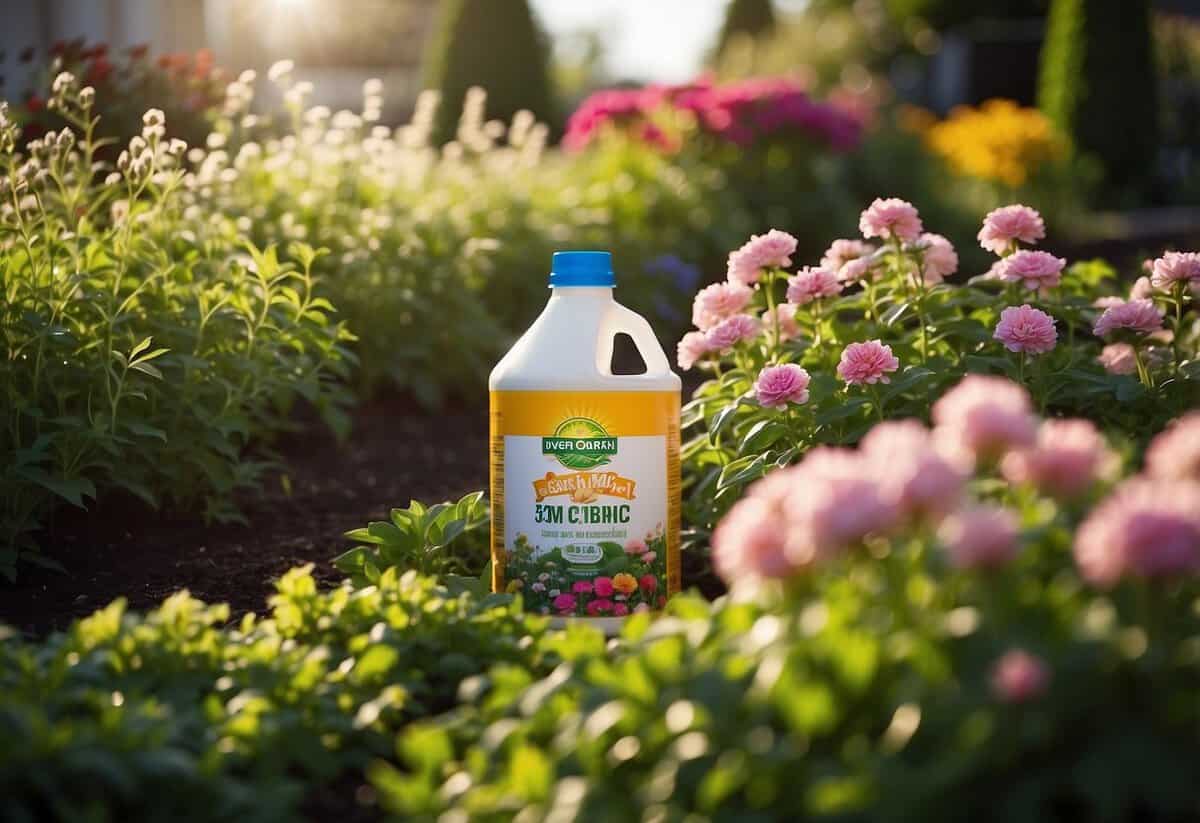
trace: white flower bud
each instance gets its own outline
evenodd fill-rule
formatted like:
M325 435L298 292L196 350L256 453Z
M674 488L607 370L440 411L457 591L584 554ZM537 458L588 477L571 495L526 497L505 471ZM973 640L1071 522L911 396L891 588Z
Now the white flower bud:
M75 77L72 73L63 71L59 73L55 78L52 85L52 93L56 95L63 94L73 86L75 82Z
M271 66L268 71L268 77L270 81L277 82L291 74L294 69L294 61L285 59L278 61Z
M161 109L151 108L144 113L143 118L143 124L148 127L161 126L165 124L165 116Z

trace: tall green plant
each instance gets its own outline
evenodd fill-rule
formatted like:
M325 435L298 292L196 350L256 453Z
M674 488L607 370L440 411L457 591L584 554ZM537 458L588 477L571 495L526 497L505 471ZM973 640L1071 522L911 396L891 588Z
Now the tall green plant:
M489 115L507 121L524 108L545 121L554 122L555 109L548 69L548 46L525 0L442 0L434 42L430 46L425 78L426 87L440 90L442 100L435 128L436 139L443 142L454 137L460 112L460 103L472 86L484 87L488 93Z
M1096 158L1102 166L1106 185L1112 193L1142 189L1154 170L1160 129L1149 0L1055 0L1051 9L1042 61L1038 104L1064 133L1071 137L1077 149Z

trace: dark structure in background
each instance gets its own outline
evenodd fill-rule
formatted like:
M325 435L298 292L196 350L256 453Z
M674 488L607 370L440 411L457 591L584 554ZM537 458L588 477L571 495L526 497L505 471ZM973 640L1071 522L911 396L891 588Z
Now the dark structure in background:
M426 60L425 87L440 90L442 98L434 134L440 142L452 139L456 131L465 94L473 86L485 86L488 93L486 117L509 121L515 113L523 109L531 110L541 121L554 125L559 121L549 75L549 44L536 22L526 0L442 0Z
M720 32L715 53L720 56L734 40L741 36L759 37L768 35L775 29L777 22L772 0L731 0L727 8L725 18Z
M1080 150L1094 157L1101 167L1109 196L1141 185L1155 169L1159 135L1158 89L1151 34L1150 0L1055 0L1048 22L1046 41L1042 54L1039 105Z

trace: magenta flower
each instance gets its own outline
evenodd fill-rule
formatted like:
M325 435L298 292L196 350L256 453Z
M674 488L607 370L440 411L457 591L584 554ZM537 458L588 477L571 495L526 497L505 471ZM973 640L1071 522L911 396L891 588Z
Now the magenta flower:
M828 269L816 267L804 267L788 279L787 300L792 303L799 305L804 305L816 299L836 296L841 293L843 286L836 273Z
M592 592L593 588L592 582L587 581L576 581L572 587L572 592L576 594L588 594Z
M1147 473L1156 478L1181 480L1188 479L1200 481L1200 411L1193 411L1174 422L1152 440L1145 456L1145 468Z
M762 313L761 318L763 333L769 339L773 339L776 331L776 321L777 323L780 340L785 341L795 338L801 333L796 318L796 314L799 307L791 302L776 305L774 319L769 311Z
M1085 419L1047 420L1039 428L1036 444L1032 447L1013 451L1006 455L1001 464L1003 476L1011 483L1032 485L1041 492L1055 498L1068 499L1086 492L1097 482L1111 475L1118 465L1118 459L1094 424Z
M1177 283L1182 283L1194 286L1200 285L1200 253L1192 252L1168 252L1162 257L1155 260L1150 278L1151 283L1156 289L1169 290Z
M924 247L924 252L922 260L922 277L925 284L934 285L943 282L944 278L952 275L957 271L959 264L958 254L948 239L939 234L925 233L918 238L918 244Z
M755 397L758 403L766 408L786 409L789 403L796 404L805 404L809 397L808 389L810 377L806 370L795 364L783 364L765 367L759 374L754 386Z
M795 237L785 232L772 228L764 235L755 235L740 248L729 254L727 277L729 281L749 286L758 282L764 269L782 268L791 265L791 255L796 251L797 241Z
M1036 440L1037 420L1033 413L1029 394L1024 388L1004 378L976 375L968 375L932 405L932 417L938 442L951 453L967 462L994 460L1011 448L1032 446Z
M1047 252L1041 251L1020 250L998 262L995 271L1002 280L1021 283L1030 290L1039 290L1053 287L1059 284L1066 261Z
M1161 330L1163 326L1163 315L1150 299L1132 300L1117 306L1113 306L1105 310L1096 321L1093 331L1096 336L1106 337L1116 332L1126 332L1138 335L1146 335Z
M1107 499L1093 510L1077 530L1074 545L1075 560L1082 576L1095 586L1108 589L1127 576L1147 578L1165 578L1194 574L1200 571L1200 484L1189 480L1181 481L1136 477L1121 483Z
M615 604L610 600L604 598L600 598L591 601L587 604L586 609L587 613L591 616L598 616L612 611Z
M952 565L964 569L995 569L1005 566L1015 558L1019 550L1018 542L1019 526L1016 515L1011 511L1002 507L986 505L975 505L960 510L948 516L939 529L938 536L946 550Z
M1009 351L1032 354L1041 354L1051 351L1056 345L1057 334L1053 317L1026 304L1017 307L1007 307L1001 313L1001 317L993 336L1002 343Z
M1001 256L1015 249L1016 243L1034 244L1045 238L1045 227L1043 219L1037 211L1024 205L1016 204L996 209L987 214L978 236L982 248Z
M938 450L929 430L916 420L884 421L874 426L861 441L860 453L871 468L871 474L879 478L885 500L896 507L902 516L910 520L939 519L957 506L963 490L967 475Z
M739 314L724 320L706 332L706 343L710 351L719 352L723 354L728 353L738 343L756 338L760 333L760 324L754 317Z
M610 597L614 594L614 589L611 577L603 576L594 579L593 582L594 593L599 597L605 598Z
M876 198L870 206L862 212L859 225L861 233L867 238L877 237L885 239L893 239L908 242L915 241L924 230L917 210L911 203L897 198Z
M629 607L624 603L614 603L612 609L613 616L625 616L629 614Z
M685 371L690 370L698 361L711 352L705 332L693 331L685 334L677 344L677 362L680 368Z
M1021 649L1014 649L1005 653L993 666L990 680L991 690L996 699L1002 702L1012 704L1024 703L1042 697L1048 690L1051 679L1050 667L1041 659Z
M1130 375L1136 371L1136 358L1133 346L1127 343L1112 343L1103 348L1097 360L1108 373L1118 375Z
M843 351L837 369L837 375L848 384L857 385L891 382L886 373L897 371L899 362L888 345L882 344L880 340L869 341L851 343Z
M694 298L692 317L693 324L702 331L706 331L726 319L741 312L750 302L753 296L753 290L748 286L734 282L713 283L700 290Z
M553 601L554 608L561 612L569 612L574 610L577 602L575 596L571 594L563 593L555 597Z
M855 239L836 239L830 246L824 254L820 262L820 267L836 272L840 272L843 266L853 260L871 256L876 251L875 247L863 241Z

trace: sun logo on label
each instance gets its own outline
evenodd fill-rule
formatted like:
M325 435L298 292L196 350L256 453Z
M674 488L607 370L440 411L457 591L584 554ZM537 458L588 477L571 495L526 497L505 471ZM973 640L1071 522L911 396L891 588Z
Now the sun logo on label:
M556 428L552 436L542 438L542 454L551 455L564 467L576 470L587 470L611 463L611 456L617 453L618 438L609 435L605 428L593 418L574 416L562 421Z

